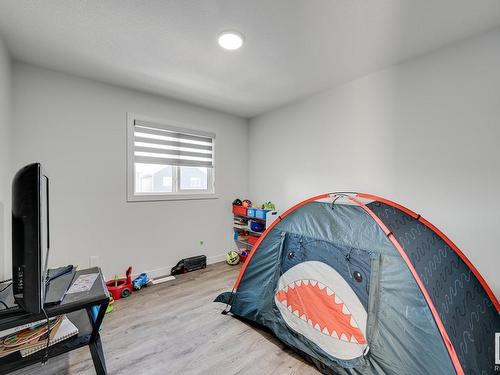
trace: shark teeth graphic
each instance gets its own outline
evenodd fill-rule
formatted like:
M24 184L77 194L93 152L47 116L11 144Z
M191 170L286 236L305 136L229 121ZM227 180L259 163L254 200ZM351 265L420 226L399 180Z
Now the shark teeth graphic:
M346 315L350 315L350 311L349 310L345 304L343 304L342 309L342 313Z
M354 328L359 328L357 323L348 308L340 298L340 297L333 292L330 288L314 280L297 280L282 288L282 291L286 294L290 290L294 290L295 288L310 287L312 288L317 287L320 291L324 291L328 297L332 297L335 304L337 305L341 305L342 314L349 316L349 325ZM332 329L330 334L328 327L322 326L318 323L311 320L308 316L292 306L285 297L285 299L278 301L285 306L293 315L306 322L316 330L324 334L343 341L355 343L359 343L358 342L354 335L347 335L343 332L340 332L341 336L339 337L336 330Z
M366 341L365 334L367 315L366 311L353 290L336 270L323 263L315 261L306 261L293 267L280 277L275 298L276 305L287 326L300 334L317 345L335 358L346 359L351 359L362 356L368 346ZM310 277L314 275L320 278Z
M342 305L342 313L345 315L352 315L348 308L336 293L329 288L322 284L314 280L297 280L282 288L280 291L282 291L286 294L291 289L299 288L303 286L308 286L313 287L317 285L320 291L325 291L327 296L333 296L335 304ZM357 327L355 320L351 316L351 324L353 327ZM282 302L290 309L287 299L284 299ZM296 310L289 310L294 312Z

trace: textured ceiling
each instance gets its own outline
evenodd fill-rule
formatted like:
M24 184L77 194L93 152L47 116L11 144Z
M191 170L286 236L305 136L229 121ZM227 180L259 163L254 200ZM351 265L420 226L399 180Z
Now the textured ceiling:
M1 0L0 5L0 32L15 59L95 79L172 97L246 117L251 117L345 81L356 78L389 65L432 51L445 45L500 25L500 0L377 0L224 0L133 1L121 0ZM218 33L226 29L237 29L246 35L246 43L240 51L226 51L219 48L216 41Z

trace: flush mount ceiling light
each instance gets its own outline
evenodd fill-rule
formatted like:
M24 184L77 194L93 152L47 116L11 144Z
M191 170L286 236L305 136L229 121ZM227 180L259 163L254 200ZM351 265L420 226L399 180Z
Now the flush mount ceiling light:
M243 45L244 39L243 35L239 32L235 31L224 31L219 35L218 40L218 44L223 48L229 50L235 50L239 49Z

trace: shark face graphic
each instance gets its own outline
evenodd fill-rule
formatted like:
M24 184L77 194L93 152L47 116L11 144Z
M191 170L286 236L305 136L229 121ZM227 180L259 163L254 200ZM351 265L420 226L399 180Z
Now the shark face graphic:
M306 261L297 264L290 268L279 278L275 296L275 302L282 317L287 325L293 330L314 343L331 356L345 360L349 360L362 356L367 348L366 332L367 312L356 294L348 283L335 269L320 261Z

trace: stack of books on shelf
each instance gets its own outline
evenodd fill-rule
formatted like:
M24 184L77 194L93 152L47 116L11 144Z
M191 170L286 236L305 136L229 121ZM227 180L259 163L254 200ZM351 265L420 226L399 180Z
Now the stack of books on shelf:
M47 340L49 337L49 346L56 344L78 334L78 328L64 315L51 319L48 327L47 321L43 320L32 323L0 332L0 358L18 351L23 358L41 350L46 348L47 344Z

